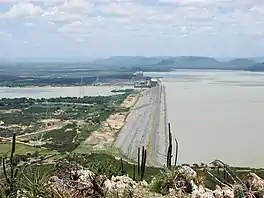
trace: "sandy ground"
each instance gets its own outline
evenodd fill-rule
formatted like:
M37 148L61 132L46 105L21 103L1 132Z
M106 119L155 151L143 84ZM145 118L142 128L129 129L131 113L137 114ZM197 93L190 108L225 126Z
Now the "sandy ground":
M22 110L20 109L10 109L6 110L0 110L0 113L9 114L18 112L22 112Z
M109 117L104 124L100 131L96 131L92 132L90 136L85 140L82 146L85 145L91 147L96 150L100 150L104 149L108 146L112 145L112 144L115 139L117 133L123 126L125 122L127 116L129 112L118 112L120 113L115 113L109 116ZM138 99L139 95L140 94L131 94L125 99L121 105L121 107L129 108L133 107Z
M43 133L49 132L55 130L61 129L62 128L66 125L72 122L68 121L61 121L58 119L45 119L47 120L42 120L43 125L38 131L31 133L27 133L23 135L18 136L18 138L25 139L27 139L31 137L32 136ZM48 123L52 123L52 125L48 126L46 124Z

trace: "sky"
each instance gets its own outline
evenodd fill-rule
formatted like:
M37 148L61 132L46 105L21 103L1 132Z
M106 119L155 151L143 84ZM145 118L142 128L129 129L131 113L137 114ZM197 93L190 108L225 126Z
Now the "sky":
M264 57L264 0L0 0L0 58L69 58L88 58L130 55L131 56L179 56L186 55L220 57Z

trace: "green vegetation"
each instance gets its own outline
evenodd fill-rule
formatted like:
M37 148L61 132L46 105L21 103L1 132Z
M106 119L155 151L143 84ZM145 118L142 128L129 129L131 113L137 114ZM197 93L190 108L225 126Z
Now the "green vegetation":
M75 97L65 97L45 99L19 98L10 99L4 98L0 99L0 119L4 124L1 129L0 134L1 137L10 137L14 131L19 135L35 132L43 127L42 119L57 119L61 121L82 120L86 122L88 129L84 128L84 134L88 134L92 131L89 128L93 130L109 117L110 114L120 111L127 111L127 109L120 108L119 106L130 93L125 93L116 95L91 97L86 96L81 98ZM83 134L79 135L77 140L83 140Z
M38 152L42 155L50 154L58 152L61 153L68 153L74 150L85 140L86 140L93 131L99 130L103 123L112 113L119 112L126 112L130 110L119 106L130 93L131 92L126 92L126 93L108 96L86 97L81 98L75 97L65 97L45 99L19 98L10 99L4 98L0 99L0 120L1 124L0 137L10 137L15 131L18 136L21 143L17 143L17 154L26 155L30 153ZM0 143L0 156L2 156L9 151L11 144L6 140Z
M43 139L43 141L47 142L44 146L49 149L53 150L57 150L59 152L70 152L76 148L78 146L76 142L74 142L74 137L77 136L76 125L77 124L69 124L64 127L60 129L54 130L50 132L44 134Z
M45 148L41 148L27 145L20 143L16 143L16 153L20 155L27 155L29 153L33 154L33 153L37 152L41 155L55 154L56 152ZM2 156L6 154L10 153L10 151L12 144L10 143L0 143L0 156Z
M117 90L115 89L110 92L117 93L133 93L134 91L134 89L119 89Z
M174 183L178 174L178 173L177 169L167 169L160 171L156 176L149 187L152 192L161 193L159 194L165 195L169 193L169 189L172 188L173 188Z
M103 152L92 152L94 153L86 154L74 154L67 157L68 160L76 162L81 165L90 169L94 172L99 174L103 174L110 178L111 178L112 175L115 176L121 175L122 171L121 164L121 160L117 159L113 156L109 154L107 154ZM158 174L159 173L161 169L157 168L149 167L147 167L145 173L144 179L147 181L151 181L154 175ZM129 177L133 178L134 172L134 164L123 161L124 176L128 173ZM137 174L135 175L135 180L139 181L141 176ZM137 166L135 166L135 167L137 171Z

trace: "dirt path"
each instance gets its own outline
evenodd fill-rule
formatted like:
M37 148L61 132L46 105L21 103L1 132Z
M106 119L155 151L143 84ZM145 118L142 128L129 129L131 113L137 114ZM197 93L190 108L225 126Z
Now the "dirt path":
M31 136L38 135L42 133L50 132L51 131L60 129L64 127L67 123L68 122L63 122L56 124L50 127L47 127L32 133L27 133L16 137L22 139L26 139L30 137Z

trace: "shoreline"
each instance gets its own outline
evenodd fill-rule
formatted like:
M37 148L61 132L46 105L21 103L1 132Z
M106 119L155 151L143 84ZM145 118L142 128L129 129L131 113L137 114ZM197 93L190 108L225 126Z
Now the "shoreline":
M111 86L80 86L58 87L52 87L48 86L44 87L21 87L17 88L13 87L0 87L0 99L5 98L32 98L37 99L43 98L48 99L46 98L68 97L74 97L95 96L104 96L115 95L125 93L123 92L110 92L116 89L118 90L125 89L134 89L134 87L132 86L123 86L113 85Z
M19 89L17 88L21 89L36 88L64 88L81 87L124 87L122 86L127 87L125 86L130 87L134 85L132 84L109 84L93 85L77 85L71 84L73 85L47 85L41 86L37 85L27 86L1 86L0 84L0 90L1 88L12 89Z

